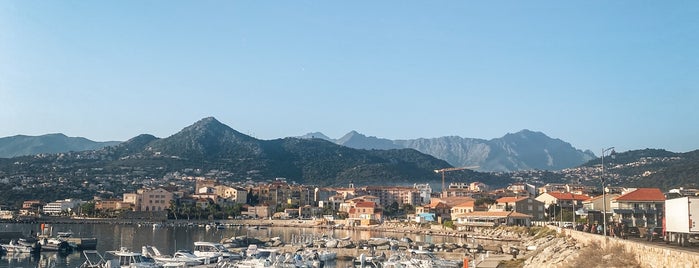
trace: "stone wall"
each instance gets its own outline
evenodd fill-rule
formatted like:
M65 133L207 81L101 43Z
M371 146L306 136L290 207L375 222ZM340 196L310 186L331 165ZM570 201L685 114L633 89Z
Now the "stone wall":
M646 244L628 240L624 240L617 238L609 237L566 229L557 228L559 233L562 232L581 243L587 245L593 242L597 242L601 245L608 245L613 246L618 245L623 247L629 252L635 255L636 260L644 267L660 268L693 267L699 267L699 252L691 252L686 250L674 248L669 248L658 245Z

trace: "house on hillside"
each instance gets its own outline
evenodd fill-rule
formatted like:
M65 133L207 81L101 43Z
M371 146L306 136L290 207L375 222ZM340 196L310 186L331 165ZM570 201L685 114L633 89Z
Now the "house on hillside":
M496 200L496 203L490 206L489 211L513 211L532 216L532 220L540 221L545 219L545 206L543 202L539 201L532 197L503 197Z
M574 211L582 207L582 202L590 199L590 196L571 193L557 192L546 192L536 197L536 200L544 203L545 208L547 209L551 206L554 205L565 210ZM553 216L547 214L546 217L549 218Z
M602 213L605 209L605 205L604 201L606 201L606 215L611 215L611 200L612 200L621 194L613 194L599 195L582 202L583 204L582 211L578 209L576 215L585 216L587 217L587 222L591 224L595 224L602 223L604 218L603 219Z
M475 199L468 197L449 197L445 198L432 198L430 203L422 206L417 206L415 207L417 215L424 214L433 214L437 221L441 223L448 220L452 220L452 208L456 207L460 207L461 210L475 210ZM473 202L472 205L468 202ZM457 211L458 214L462 212Z
M356 202L350 209L348 215L347 224L350 226L367 226L377 224L382 222L383 210L374 202L370 202L367 201L363 202Z
M639 188L635 189L629 189L616 198L612 199L610 204L613 214L613 222L625 222L628 226L647 227L661 226L663 213L664 203L666 199L664 193L658 188Z

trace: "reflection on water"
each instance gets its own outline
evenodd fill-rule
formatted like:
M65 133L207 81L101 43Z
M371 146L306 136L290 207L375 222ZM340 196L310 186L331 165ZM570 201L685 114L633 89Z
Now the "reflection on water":
M202 227L190 226L167 227L155 228L151 225L115 224L53 224L53 232L72 231L75 237L94 237L98 239L97 250L102 254L106 251L126 247L134 251L140 252L142 246L149 245L157 247L161 252L170 254L180 249L192 250L194 241L203 241L218 242L225 238L237 236L264 237L281 237L283 241L288 243L295 237L318 237L325 236L337 238L350 237L355 240L367 240L373 237L393 237L398 238L406 236L415 241L434 243L442 243L446 242L459 243L473 242L463 238L397 233L389 233L360 230L342 230L306 228L271 227L258 229L241 226L231 226L225 229L207 229ZM0 256L0 268L9 267L48 267L50 263L55 263L56 268L72 267L79 267L85 260L81 253L77 252L67 255L61 255L54 252L43 252L37 255L23 254L11 254ZM2 224L0 231L21 232L28 236L37 232L40 228L40 224ZM335 265L329 264L325 267L334 267ZM345 267L338 263L335 267Z

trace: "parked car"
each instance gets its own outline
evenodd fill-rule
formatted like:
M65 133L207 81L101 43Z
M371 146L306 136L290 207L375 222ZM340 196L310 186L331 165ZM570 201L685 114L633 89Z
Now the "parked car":
M663 231L662 227L654 227L652 228L648 228L648 232L646 236L647 241L652 241L655 239L662 239L663 237Z
M628 236L633 237L640 237L640 232L638 228L639 227L628 227L628 228L627 232Z

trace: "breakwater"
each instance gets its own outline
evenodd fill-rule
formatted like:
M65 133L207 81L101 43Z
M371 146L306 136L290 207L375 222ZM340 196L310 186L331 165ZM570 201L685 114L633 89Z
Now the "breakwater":
M694 267L699 267L699 252L695 252L681 249L664 247L656 245L621 239L612 237L608 237L576 231L568 229L558 229L561 233L585 245L589 245L595 243L608 246L618 246L624 249L629 253L633 255L636 260L645 267L657 268ZM604 256L605 252L600 254Z

